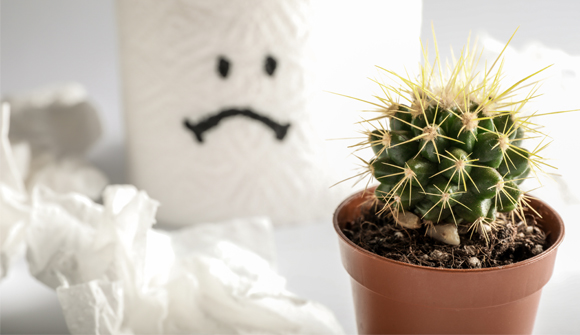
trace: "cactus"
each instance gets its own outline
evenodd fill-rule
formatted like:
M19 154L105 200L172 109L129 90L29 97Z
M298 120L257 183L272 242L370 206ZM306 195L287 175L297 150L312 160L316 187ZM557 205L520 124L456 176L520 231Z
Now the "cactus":
M501 84L503 64L502 55L505 48L492 65L478 72L478 54L476 47L470 48L469 41L458 59L444 72L437 49L434 62L430 64L424 48L424 64L417 79L403 76L379 66L396 84L385 84L375 80L385 95L377 96L379 103L362 100L378 107L378 116L364 122L369 126L364 132L364 140L356 145L362 148L371 147L375 155L366 164L368 172L380 183L374 192L377 201L383 204L379 213L387 212L404 227L409 212L419 216L428 234L439 239L435 233L438 226L467 224L472 232L477 231L484 236L504 221L497 219L497 213L507 213L525 221L524 208L528 207L529 196L520 188L521 181L538 176L548 165L538 153L546 146L541 141L536 150L530 151L522 147L522 141L531 137L546 137L530 119L538 115L521 116L522 107L537 93L537 82L530 82L541 70L504 89ZM529 93L519 100L515 94L531 87ZM459 243L459 238L442 240L451 244Z

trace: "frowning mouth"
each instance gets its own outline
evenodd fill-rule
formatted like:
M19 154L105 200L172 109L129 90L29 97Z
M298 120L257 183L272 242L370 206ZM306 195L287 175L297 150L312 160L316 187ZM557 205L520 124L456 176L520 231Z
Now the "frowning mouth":
M214 115L209 116L196 123L191 121L186 118L183 122L184 126L192 132L199 143L203 143L204 141L203 134L207 131L217 126L223 119L238 116L242 116L261 122L268 127L272 129L275 134L276 139L280 140L280 141L284 139L290 126L290 124L283 125L273 120L266 116L260 115L249 109L226 109Z

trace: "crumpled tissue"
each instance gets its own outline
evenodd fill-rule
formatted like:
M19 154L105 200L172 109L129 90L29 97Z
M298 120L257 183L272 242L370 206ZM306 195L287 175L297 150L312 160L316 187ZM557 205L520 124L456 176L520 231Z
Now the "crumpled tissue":
M2 104L0 119L0 211L0 279L6 275L11 261L19 252L23 247L22 243L24 235L23 233L29 211L28 198L21 173L21 167L18 160L15 156L16 151L12 150L8 138L10 111L7 104Z
M65 157L58 160L49 155L44 157L40 168L31 173L27 181L27 187L30 192L36 185L43 185L59 193L68 193L73 192L83 194L94 200L99 199L102 191L108 183L108 179L103 173L84 158L74 157Z
M32 189L38 185L43 185L60 193L77 192L88 196L92 199L98 199L109 179L83 157L100 136L101 128L96 109L91 104L83 87L73 83L41 89L31 93L18 96L7 97L2 105L0 147L0 212L0 279L5 277L12 261L24 250L23 238L30 209L29 196Z
M74 334L264 333L343 333L342 329L331 312L320 304L297 297L285 289L285 279L276 273L271 223L265 218L240 219L219 223L203 224L171 232L151 230L158 203L132 186L108 186L103 193L103 206L79 194L58 194L40 185L32 194L32 213L27 236L28 250L27 256L31 273L39 280L51 287L56 288L69 330Z

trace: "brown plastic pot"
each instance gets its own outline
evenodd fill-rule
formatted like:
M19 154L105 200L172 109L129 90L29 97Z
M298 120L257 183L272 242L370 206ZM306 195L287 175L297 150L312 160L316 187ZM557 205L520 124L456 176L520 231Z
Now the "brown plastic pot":
M339 244L343 265L351 277L358 332L362 334L440 333L531 334L533 327L542 289L552 275L557 249L564 237L564 227L561 217L543 201L535 200L530 204L542 215L541 223L548 234L550 247L542 253L524 261L501 267L468 270L436 268L413 265L385 258L365 250L351 242L342 231L346 224L361 215L361 211L369 208L364 204L373 191L369 189L366 193L360 192L345 200L334 213L334 226L339 238Z

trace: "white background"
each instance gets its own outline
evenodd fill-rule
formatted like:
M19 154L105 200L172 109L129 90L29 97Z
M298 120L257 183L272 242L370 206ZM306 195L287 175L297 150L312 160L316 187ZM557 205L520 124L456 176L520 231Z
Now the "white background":
M124 182L123 118L120 110L119 77L115 29L114 4L112 0L1 0L1 37L0 94L24 91L47 84L64 81L77 81L83 84L100 110L105 127L105 137L91 152L91 159L107 173L113 183ZM422 40L431 39L431 21L435 26L443 58L448 56L449 46L461 47L470 29L474 35L487 35L504 43L519 25L520 29L511 45L520 50L531 42L538 42L547 47L561 50L571 55L580 57L580 2L572 1L426 1L423 6ZM289 289L301 296L322 302L333 310L348 333L356 332L348 278L340 264L336 238L329 220L298 228L283 228L275 232L280 272L287 277ZM551 282L545 287L537 319L535 333L540 334L580 333L580 241L579 220L573 215L580 212L577 189L571 189L572 199L566 204L550 203L562 212L567 226L567 236L560 250L555 272ZM20 262L0 285L1 333L66 333L66 328L54 293L29 277L24 263ZM576 143L554 143L565 147L568 157L555 157L563 162L562 171L578 171L580 151ZM573 133L580 119L577 114L567 116L564 122ZM565 180L577 180L577 176L564 176ZM580 100L571 98L580 109Z

